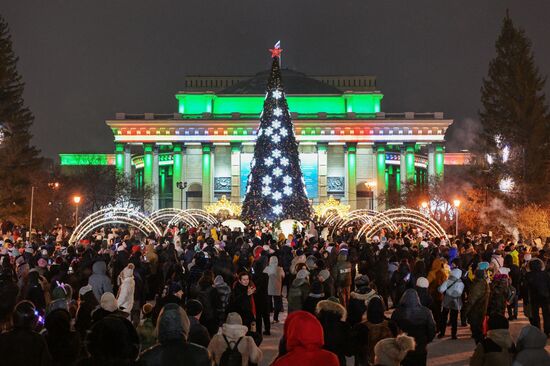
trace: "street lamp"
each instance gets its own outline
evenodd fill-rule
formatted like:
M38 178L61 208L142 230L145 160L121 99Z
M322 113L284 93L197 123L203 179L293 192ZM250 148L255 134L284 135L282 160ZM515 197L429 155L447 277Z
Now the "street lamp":
M428 207L428 202L424 201L421 203L421 207L424 209L427 209Z
M455 199L453 202L455 208L456 226L455 237L458 237L459 215L458 207L459 207L461 202L459 199Z
M184 182L178 181L180 182L176 182L176 186L179 190L180 188L180 209L183 209L183 192L187 187L188 183L186 181ZM186 210L187 208L187 191L186 193Z
M75 229L78 225L78 212L79 204L81 200L81 197L77 195L76 195L74 196L73 197L73 202L74 202L76 206L75 215Z

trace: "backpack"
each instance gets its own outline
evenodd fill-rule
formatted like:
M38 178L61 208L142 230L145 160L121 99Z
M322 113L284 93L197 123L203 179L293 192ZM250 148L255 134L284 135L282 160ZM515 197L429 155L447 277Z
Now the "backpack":
M228 346L221 356L219 366L242 366L242 356L238 349L238 346L243 337L239 338L232 349L231 345L228 340L224 334L223 337Z

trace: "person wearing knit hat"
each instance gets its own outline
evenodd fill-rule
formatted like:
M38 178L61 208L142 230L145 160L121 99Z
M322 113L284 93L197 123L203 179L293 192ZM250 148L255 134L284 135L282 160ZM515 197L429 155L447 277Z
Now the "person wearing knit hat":
M185 307L190 323L189 335L188 336L188 341L192 343L200 345L207 348L210 341L210 336L207 328L200 323L200 319L203 311L203 306L200 301L193 299L188 301Z
M388 338L380 340L374 347L375 357L375 364L382 366L399 366L408 352L415 349L415 339L404 334L400 334L395 338Z
M142 307L141 311L143 320L140 323L136 328L136 330L139 336L142 349L145 350L152 346L156 343L155 328L152 319L153 308L154 309L153 305L149 303L145 303Z
M305 301L310 291L310 286L308 278L309 273L306 269L302 269L298 271L298 272L288 291L287 299L288 301L288 313L302 309Z
M306 265L308 270L311 271L317 268L316 264L317 260L317 259L315 256L311 255L306 259Z
M252 337L246 335L248 331L248 328L242 324L242 319L238 313L230 312L227 317L226 322L222 325L222 329L220 333L214 335L208 347L208 349L212 355L216 365L220 365L221 359L223 354L229 347L237 349L241 355L242 361L242 365L259 364L262 359L262 352L258 346L255 343Z
M159 343L141 354L140 361L143 365L155 365L159 364L159 360L169 360L173 363L195 365L211 365L212 361L208 351L203 347L189 342L188 337L190 325L189 319L185 310L178 305L173 303L168 303L162 309L159 316L157 324L156 332Z
M324 295L322 283L317 279L313 279L310 288L308 296L304 302L302 310L307 311L313 314L317 305L317 303L325 298L325 293Z

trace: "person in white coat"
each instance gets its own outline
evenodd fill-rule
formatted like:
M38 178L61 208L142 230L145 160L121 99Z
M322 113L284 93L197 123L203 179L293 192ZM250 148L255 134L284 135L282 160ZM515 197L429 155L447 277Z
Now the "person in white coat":
M130 263L121 271L118 278L118 282L119 288L117 298L118 305L121 310L130 315L133 307L134 301L135 282L133 273L134 271L134 264Z
M274 314L273 322L278 323L278 319L279 313L283 311L282 292L283 281L285 274L283 268L278 265L278 259L276 256L272 256L269 260L269 265L264 269L264 273L265 273L269 276L268 283L268 294L270 301L271 306L273 306Z
M443 309L442 310L439 329L441 330L437 338L443 338L445 335L445 331L449 315L450 313L451 331L451 335L452 339L457 339L457 324L458 314L463 306L461 297L464 289L464 285L461 279L462 275L462 271L455 267L451 272L449 277L443 284L439 286L438 291L444 295L442 305Z

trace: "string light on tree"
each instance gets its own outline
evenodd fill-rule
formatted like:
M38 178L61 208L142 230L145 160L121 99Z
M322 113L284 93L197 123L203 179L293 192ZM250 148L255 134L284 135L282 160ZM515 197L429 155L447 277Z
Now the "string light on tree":
M254 151L255 166L251 166L246 195L242 210L242 218L255 221L266 219L272 221L287 219L303 220L310 217L311 211L310 203L305 192L305 184L302 178L297 141L294 134L294 130L281 78L279 59L282 50L278 44L271 50L272 56L272 67L266 89L266 97L261 115Z

